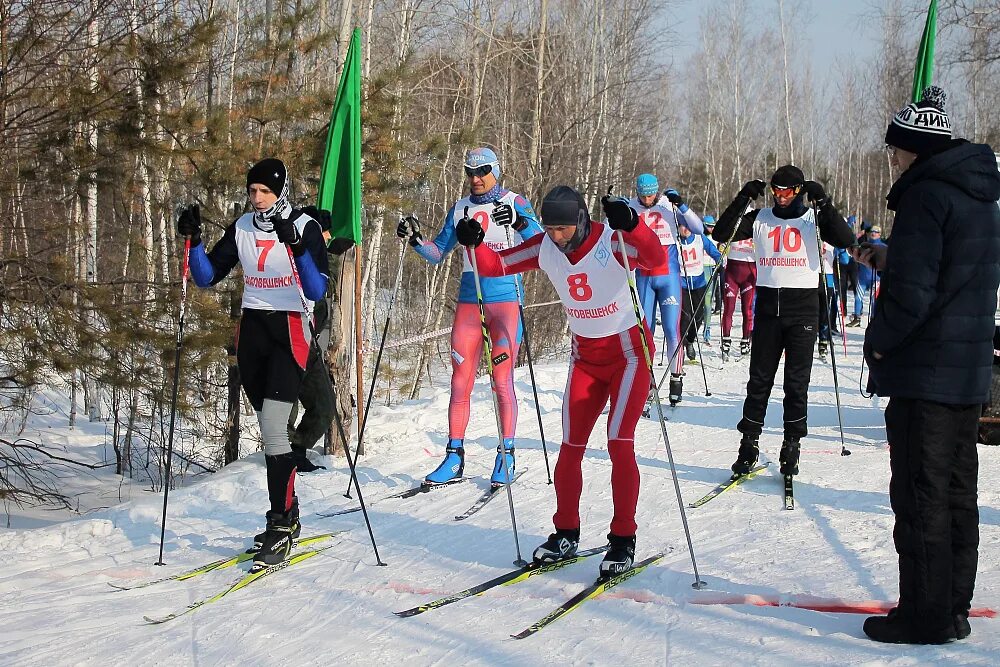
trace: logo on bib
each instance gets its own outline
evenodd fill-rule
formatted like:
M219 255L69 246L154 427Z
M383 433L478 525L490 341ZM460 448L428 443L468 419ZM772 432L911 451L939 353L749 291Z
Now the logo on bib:
M595 251L594 258L604 267L606 267L611 254L603 241L601 241Z

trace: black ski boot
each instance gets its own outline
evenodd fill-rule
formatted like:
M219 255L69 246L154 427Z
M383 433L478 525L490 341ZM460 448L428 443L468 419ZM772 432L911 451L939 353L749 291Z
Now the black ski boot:
M695 346L693 342L685 342L685 352L687 357L689 361L695 361L697 357L696 352Z
M722 361L725 362L729 361L732 342L731 338L727 337L721 337L721 353Z
M740 352L741 358L745 357L749 357L751 353L751 339L742 339L740 343Z
M740 444L737 460L731 467L734 475L744 475L749 473L757 463L759 454L758 436L749 434L743 434Z
M780 473L783 475L797 475L799 471L798 462L799 464L800 443L798 438L786 438L782 444L779 457L780 463Z
M860 317L856 315L852 315L850 319L846 325L849 328L854 328L861 327L861 321Z
M672 373L669 382L669 400L671 407L675 406L682 401L683 379L682 375Z
M294 496L292 506L288 513L293 523L293 530L291 536L293 540L297 539L301 533L299 506L297 497ZM253 552L259 551L264 542L267 532L266 530L254 536Z
M258 569L268 566L278 564L287 559L291 553L294 537L300 529L298 518L293 518L291 509L287 512L281 513L270 511L266 513L267 526L263 536L262 544L254 557L254 567Z
M624 573L633 567L636 542L636 536L625 537L609 534L608 537L610 546L600 566L600 578L609 578Z
M550 534L546 542L537 547L533 553L533 560L537 563L549 563L572 557L578 552L580 529L556 529L555 533Z

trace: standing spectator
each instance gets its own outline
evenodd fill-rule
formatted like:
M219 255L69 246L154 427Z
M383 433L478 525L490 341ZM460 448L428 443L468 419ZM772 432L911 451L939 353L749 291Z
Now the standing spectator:
M891 473L889 496L895 517L894 542L899 558L899 604L886 616L869 617L863 631L876 642L937 644L967 637L971 633L968 617L976 575L979 541L977 495L977 421L990 387L996 293L1000 279L1000 177L991 147L952 138L950 119L944 109L945 92L933 86L924 90L921 101L904 106L890 122L885 138L891 161L900 174L887 195L888 208L896 214L889 246L865 245L857 253L857 260L882 271L882 285L865 339L865 356L871 370L870 386L878 395L890 398L885 414Z
M847 326L852 327L860 327L864 304L869 297L870 291L875 289L875 271L870 267L862 263L858 263L853 315ZM881 227L872 225L859 240L874 245L885 245L881 238Z

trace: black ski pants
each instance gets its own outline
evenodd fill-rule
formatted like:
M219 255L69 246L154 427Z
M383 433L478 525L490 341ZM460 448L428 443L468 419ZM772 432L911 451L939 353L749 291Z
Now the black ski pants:
M298 399L304 410L301 419L290 436L293 448L312 448L327 432L334 417L334 401L333 384L326 364L316 345L311 347L307 366L299 392Z
M785 354L783 417L785 438L801 438L807 435L807 415L808 393L813 357L813 349L817 336L815 322L804 322L802 317L788 318L762 313L759 308L754 320L749 373L742 418L736 427L741 433L759 436L762 431L767 405L781 358Z
M690 289L682 289L682 307L681 330L683 340L689 343L693 343L704 322L704 314L703 299L706 291L706 287ZM692 315L692 303L697 312ZM692 326L692 320L695 322Z
M950 625L955 615L968 616L976 577L979 537L977 494L978 460L976 437L980 405L951 405L922 400L892 397L885 411L885 420L890 451L891 478L889 488L890 503L895 515L894 542L899 558L899 610L919 626L934 632Z

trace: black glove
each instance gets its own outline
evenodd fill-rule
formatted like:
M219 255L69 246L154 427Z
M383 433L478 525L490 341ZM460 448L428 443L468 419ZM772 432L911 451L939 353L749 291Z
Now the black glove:
M601 199L602 208L612 230L618 230L629 232L635 229L639 221L637 213L628 205L628 201L624 198L606 196Z
M274 221L274 230L278 238L278 241L290 247L294 256L301 256L305 251L305 246L301 243L302 238L300 233L294 223L290 218L279 218Z
M766 189L766 185L764 181L757 179L747 182L739 192L737 196L745 196L749 197L753 200L763 195Z
M327 247L328 253L339 256L343 254L356 245L355 242L351 239L336 237L332 237Z
M397 237L404 239L409 238L410 246L417 247L423 244L423 239L419 227L419 220L415 214L400 218L396 232Z
M179 214L177 224L178 233L182 235L190 238L192 248L201 243L201 229L202 225L199 206L195 204L183 209Z
M478 220L468 217L468 207L466 207L464 216L456 224L456 236L459 243L467 247L476 247L482 242L485 236L485 232Z
M819 182L809 180L805 182L803 188L812 203L817 207L821 207L829 202L829 198L824 188Z
M503 226L510 226L514 220L514 212L513 207L508 204L497 201L494 204L494 209L492 212L492 220L497 224Z
M675 189L671 188L665 190L663 194L670 202L678 208L684 204L684 200Z
M331 211L322 210L310 205L302 208L301 211L318 222L322 231L327 232L329 231L332 225Z

